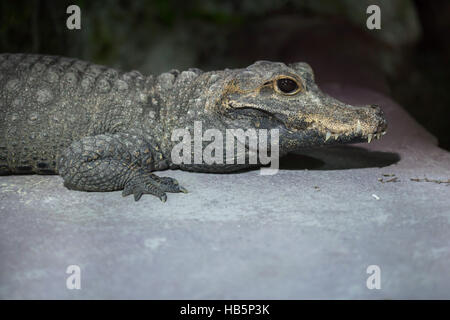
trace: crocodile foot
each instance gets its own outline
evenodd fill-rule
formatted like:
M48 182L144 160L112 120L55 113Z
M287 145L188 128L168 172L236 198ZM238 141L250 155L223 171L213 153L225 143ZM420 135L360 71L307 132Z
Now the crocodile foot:
M168 177L159 177L156 175L149 173L143 175L137 175L131 178L125 185L122 194L123 197L133 194L136 202L141 198L143 194L151 194L157 196L162 202L166 202L167 198L166 192L176 193L180 192L187 193L188 191L183 187L179 185L178 181L172 178Z

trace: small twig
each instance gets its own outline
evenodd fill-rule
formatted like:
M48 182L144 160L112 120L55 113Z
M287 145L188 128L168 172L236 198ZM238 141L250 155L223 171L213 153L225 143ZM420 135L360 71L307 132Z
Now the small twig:
M443 180L432 179L424 178L423 179L417 178L410 178L411 181L418 182L431 182L439 184L443 183L449 185L450 183L450 179L446 180L447 181Z
M399 177L395 177L395 174L383 174L384 177L393 177L393 178L386 180L385 180L382 178L378 178L378 182L379 181L382 183L395 182L397 182L401 181L397 178Z

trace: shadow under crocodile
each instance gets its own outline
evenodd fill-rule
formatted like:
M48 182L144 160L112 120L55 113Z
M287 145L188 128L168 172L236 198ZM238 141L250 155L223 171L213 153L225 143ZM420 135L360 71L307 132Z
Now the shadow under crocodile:
M313 170L339 170L363 168L384 167L397 163L400 159L399 154L391 152L373 151L361 147L351 146L330 146L304 150L300 153L290 154L280 159L280 169L287 170L300 170L304 169Z
M301 153L292 153L280 158L279 169L284 170L338 170L368 168L380 168L389 166L400 161L400 155L392 152L374 151L368 150L362 147L352 146L330 146L326 147L320 147L302 150ZM217 172L217 174L238 174L260 169L257 167L250 167L238 171L226 172Z

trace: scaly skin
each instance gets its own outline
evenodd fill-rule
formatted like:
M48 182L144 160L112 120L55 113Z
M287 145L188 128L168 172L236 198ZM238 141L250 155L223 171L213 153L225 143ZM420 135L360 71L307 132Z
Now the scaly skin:
M208 172L229 172L249 167L248 160L245 164L187 163L176 165L171 160L171 150L178 142L171 139L173 130L186 127L193 136L194 121L202 121L203 129L214 128L223 133L229 128L280 129L280 155L306 147L337 143L357 142L379 138L386 128L386 122L379 108L375 106L354 107L338 101L322 93L315 84L311 68L306 63L286 64L261 61L243 69L203 72L197 69L180 72L176 70L156 76L143 76L138 71L124 72L74 59L51 56L20 54L0 54L0 174L36 173L41 174L58 174L63 177L65 186L71 189L89 191L104 191L123 190L123 196L133 194L136 201L144 194L152 194L165 201L167 192L187 192L174 179L166 177L161 178L150 172L169 168ZM297 89L286 94L280 81L294 81ZM210 142L204 141L203 148Z

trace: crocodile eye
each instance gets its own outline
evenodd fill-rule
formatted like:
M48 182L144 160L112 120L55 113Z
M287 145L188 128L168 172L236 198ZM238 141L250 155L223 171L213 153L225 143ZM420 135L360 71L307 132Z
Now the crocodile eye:
M299 90L299 86L295 80L288 78L281 78L276 81L276 87L281 93L285 94L292 95L298 92Z

